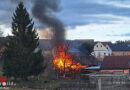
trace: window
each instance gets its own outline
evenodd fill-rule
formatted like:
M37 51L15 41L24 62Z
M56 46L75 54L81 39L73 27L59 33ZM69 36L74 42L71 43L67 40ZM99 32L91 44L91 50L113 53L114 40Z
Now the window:
M98 48L98 45L97 46Z
M104 53L104 57L106 54L107 53Z
M119 51L119 55L120 57L120 53Z
M128 55L128 52L126 52L126 55Z
M102 45L101 46L102 48Z
M115 56L117 56L117 53L115 52L112 54Z
M127 62L130 64L130 61Z
M98 56L100 57L101 56L99 51Z

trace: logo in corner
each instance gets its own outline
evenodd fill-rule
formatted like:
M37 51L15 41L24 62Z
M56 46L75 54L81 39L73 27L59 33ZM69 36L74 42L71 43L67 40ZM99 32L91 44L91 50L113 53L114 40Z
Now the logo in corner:
M17 84L12 81L6 81L4 76L3 75L0 79L0 89L9 89L10 86L17 86L15 85Z
M0 79L1 83L1 86L6 87L7 83L6 84L5 79L3 75Z

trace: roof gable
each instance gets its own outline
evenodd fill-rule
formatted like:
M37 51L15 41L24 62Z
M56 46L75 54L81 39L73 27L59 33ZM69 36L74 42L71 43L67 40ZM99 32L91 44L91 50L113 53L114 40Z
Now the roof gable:
M105 46L100 42L98 42L98 43L94 45L94 49L92 50L97 51L105 51L103 50L107 51L109 50L105 47L107 46Z

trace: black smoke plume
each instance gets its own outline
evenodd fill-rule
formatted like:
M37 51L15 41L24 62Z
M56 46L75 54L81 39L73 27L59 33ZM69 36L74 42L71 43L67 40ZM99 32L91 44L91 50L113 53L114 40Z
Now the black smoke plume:
M24 2L26 0L11 0L11 2L15 3Z
M65 35L65 31L63 23L57 18L55 18L57 17L53 15L53 13L59 11L59 8L58 3L59 5L59 0L35 0L33 1L34 5L32 9L32 13L34 17L40 21L43 25L46 25L51 28L53 33L53 37L52 40L54 41L54 45L59 45L64 43Z

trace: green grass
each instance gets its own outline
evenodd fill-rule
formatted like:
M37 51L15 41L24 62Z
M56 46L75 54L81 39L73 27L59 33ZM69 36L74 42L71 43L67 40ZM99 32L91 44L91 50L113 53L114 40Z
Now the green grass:
M55 80L43 79L45 80L41 80L37 81L39 80L25 81L19 81L15 83L17 84L14 88L13 86L11 90L32 90L30 89L25 88L25 89L21 87L28 87L29 88L30 87L35 89L33 90L37 89L36 90L38 89L41 90L39 89L43 90L44 88L48 88L55 89L59 87L60 87L60 83L65 82L74 82L77 80L71 80L61 79Z

